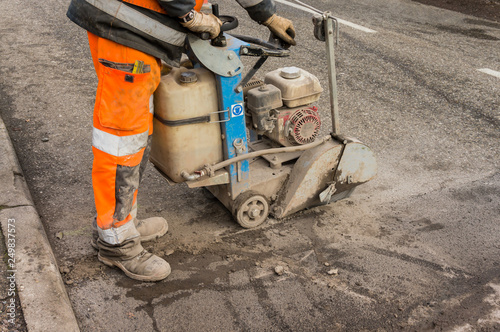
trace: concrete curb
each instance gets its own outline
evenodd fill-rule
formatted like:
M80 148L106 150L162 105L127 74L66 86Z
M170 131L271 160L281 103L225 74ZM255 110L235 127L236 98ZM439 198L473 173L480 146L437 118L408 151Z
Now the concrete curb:
M15 265L8 267L13 271L8 271L9 277L14 274L27 328L31 331L80 331L53 253L44 229L33 202L3 120L0 117L0 222L5 239L7 249L11 246L15 251Z

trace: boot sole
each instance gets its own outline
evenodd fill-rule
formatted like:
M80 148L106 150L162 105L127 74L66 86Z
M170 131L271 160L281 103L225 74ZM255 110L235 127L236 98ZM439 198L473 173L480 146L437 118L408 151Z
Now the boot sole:
M129 271L118 261L111 260L101 256L102 255L98 254L98 260L107 266L112 267L117 267L123 271L129 278L141 281L152 282L159 281L164 279L170 275L171 271L170 265L168 265L168 269L166 273L164 275L154 276L147 276L135 274Z
M148 236L142 237L141 235L140 240L142 242L146 242L158 239L159 238L166 234L168 231L168 224L166 224L164 228L158 232L154 234ZM95 239L91 239L91 245L95 250L99 250Z

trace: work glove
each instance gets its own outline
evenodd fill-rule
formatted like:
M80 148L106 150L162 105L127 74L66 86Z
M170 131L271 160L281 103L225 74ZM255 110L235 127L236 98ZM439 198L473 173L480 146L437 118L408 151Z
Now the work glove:
M261 24L267 26L272 33L277 37L286 43L290 45L296 45L295 39L295 30L291 21L285 18L279 16L274 14Z
M206 14L199 12L194 11L194 15L193 19L185 23L181 22L181 25L195 33L201 33L206 32L210 34L210 39L213 39L219 35L222 23L215 15L211 14Z

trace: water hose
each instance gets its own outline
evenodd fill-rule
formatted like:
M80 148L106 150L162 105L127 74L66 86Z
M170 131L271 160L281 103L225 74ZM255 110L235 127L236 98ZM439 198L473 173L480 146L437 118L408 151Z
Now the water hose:
M311 143L302 145L269 149L261 150L245 154L240 155L226 160L213 165L206 165L202 170L194 172L193 174L189 174L189 173L185 171L181 172L181 176L185 179L189 181L195 180L203 176L207 175L210 177L214 176L215 172L216 171L230 165L241 161L258 157L269 154L275 154L291 152L295 152L307 150L313 148L322 144L332 139L331 135L328 135Z

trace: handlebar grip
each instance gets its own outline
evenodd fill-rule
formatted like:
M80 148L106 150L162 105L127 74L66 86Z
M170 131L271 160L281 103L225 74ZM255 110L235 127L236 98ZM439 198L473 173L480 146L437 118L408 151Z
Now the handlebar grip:
M224 15L220 15L219 18L221 19L223 23L220 28L221 34L220 34L221 36L223 32L228 31L234 29L238 26L239 23L236 17L232 16ZM203 40L210 40L210 35L208 32L204 32L198 35Z
M219 17L220 13L219 15L219 5L216 3L212 3L212 11L213 15L216 15L214 16Z

